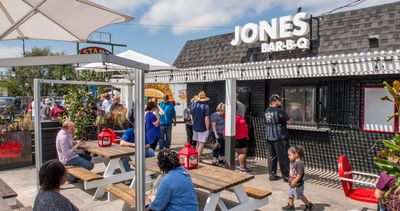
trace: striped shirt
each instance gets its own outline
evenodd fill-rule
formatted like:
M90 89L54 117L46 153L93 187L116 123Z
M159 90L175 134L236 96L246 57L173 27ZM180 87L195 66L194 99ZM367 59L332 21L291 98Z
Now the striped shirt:
M265 111L266 125L266 131L265 129L266 135L266 139L270 141L282 140L288 138L288 133L286 125L286 121L290 120L290 118L286 113L285 111L280 108L270 107Z

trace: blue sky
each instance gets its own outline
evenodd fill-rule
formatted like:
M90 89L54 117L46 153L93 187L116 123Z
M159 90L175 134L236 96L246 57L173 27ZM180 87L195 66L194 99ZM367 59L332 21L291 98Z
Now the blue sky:
M99 30L99 31L112 33L112 42L122 44L126 44L128 48L118 47L115 48L115 54L130 49L137 51L160 60L167 63L172 64L187 40L191 40L220 34L233 32L235 25L243 25L250 22L258 23L261 20L270 20L271 18L294 14L298 7L302 5L302 11L307 12L315 16L347 4L355 0L332 0L328 1L316 0L213 0L91 0L95 2L132 16L136 19L130 22L105 27ZM25 43L27 51L33 47L49 47L55 51L62 51L68 54L76 54L76 44L67 42L47 41L27 40ZM0 58L13 57L20 56L22 51L22 41L0 41ZM381 4L395 1L391 0L360 0L360 4L354 7L344 9L346 10ZM157 25L180 26L178 27L156 27L153 25ZM81 47L90 46L87 44L81 44Z

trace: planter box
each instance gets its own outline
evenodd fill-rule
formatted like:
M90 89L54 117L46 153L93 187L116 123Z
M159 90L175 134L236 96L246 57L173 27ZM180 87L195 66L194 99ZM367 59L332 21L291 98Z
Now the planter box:
M0 137L0 170L10 169L33 165L32 164L32 133L29 131L21 131L17 132L9 132L5 134Z

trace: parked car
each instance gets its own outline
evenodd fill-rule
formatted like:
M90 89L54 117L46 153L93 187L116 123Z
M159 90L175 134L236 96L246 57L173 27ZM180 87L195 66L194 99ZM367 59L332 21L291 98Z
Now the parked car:
M18 99L14 97L0 97L0 110L1 118L4 120L8 121L12 121L14 120L16 115L21 113L21 101Z

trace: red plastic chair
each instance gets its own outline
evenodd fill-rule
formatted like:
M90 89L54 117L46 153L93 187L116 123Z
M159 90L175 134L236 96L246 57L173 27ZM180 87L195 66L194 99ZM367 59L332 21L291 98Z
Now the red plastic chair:
M362 188L353 188L353 183L357 183L375 187L375 183L368 182L359 180L353 180L353 174L355 174L378 178L380 177L377 175L362 172L352 171L351 165L349 161L345 155L341 155L338 160L338 167L339 177L346 197L348 197L353 200L370 203L377 204L378 202L374 195L374 189Z

